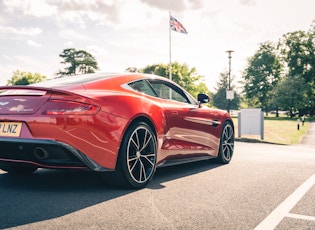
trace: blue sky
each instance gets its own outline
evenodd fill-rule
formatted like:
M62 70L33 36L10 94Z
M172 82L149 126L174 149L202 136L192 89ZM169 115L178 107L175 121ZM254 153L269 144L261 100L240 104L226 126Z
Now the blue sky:
M207 85L211 90L219 78L219 74L228 69L228 59L226 51L231 49L235 51L232 57L232 73L238 80L245 68L249 57L253 55L258 48L259 43L267 41L277 41L284 33L308 29L315 18L314 10L315 6L314 0L169 0L0 0L0 85L5 85L15 70L37 72L50 77L64 67L60 62L59 54L66 48L84 49L93 55L96 59L102 72L120 72L129 67L144 68L146 65L169 62L169 12L183 24L188 31L187 35L172 32L172 60L188 64L190 68L195 67L200 75L205 76Z

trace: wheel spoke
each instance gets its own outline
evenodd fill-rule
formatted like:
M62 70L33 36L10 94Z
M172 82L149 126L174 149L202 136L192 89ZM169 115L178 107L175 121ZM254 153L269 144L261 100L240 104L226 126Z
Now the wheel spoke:
M142 155L143 158L152 166L154 166L154 159L155 159L154 157L151 161L150 156L151 158L155 156L155 155L153 152L152 154Z
M149 134L149 136L147 139L148 134L147 136L148 132L146 129L146 131L144 139L143 143L144 141L144 143L141 149L140 150L141 153L143 150L144 149L148 146L149 143L152 138L152 135Z
M230 154L228 146L225 144L222 146L222 151L225 158L228 159L229 159L229 156Z
M232 131L231 127L229 127L229 131L228 132L229 134L227 139L230 140L232 139L233 135L233 129Z
M133 136L131 138L132 143L133 143L137 150L139 150L140 146L139 137L138 136L138 132L135 132ZM134 136L136 139L137 140L134 140Z
M143 164L141 160L140 161L140 173L139 171L140 175L139 181L142 181L140 182L145 181L147 180L147 179L145 166ZM142 175L144 177L142 180Z
M228 131L227 127L225 127L224 132L224 139L226 139L228 135Z
M233 152L234 148L234 143L230 142L232 143L227 143L227 145Z
M133 156L131 157L129 156L128 162L129 162L133 161L137 159L137 156Z
M231 154L230 150L226 145L224 152L224 156L225 156L227 160L230 160Z
M136 157L133 158L128 160L129 166L131 166L130 169L130 171L133 171L138 161L138 158ZM132 162L133 161L135 162Z

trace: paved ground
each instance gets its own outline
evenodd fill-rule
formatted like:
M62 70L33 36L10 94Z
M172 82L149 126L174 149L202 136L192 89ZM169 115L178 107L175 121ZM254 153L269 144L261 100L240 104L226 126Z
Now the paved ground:
M235 154L231 163L227 165L220 165L206 161L171 167L160 168L147 188L140 190L126 190L116 189L105 185L93 172L71 171L38 170L34 175L25 177L10 175L0 171L0 229L24 230L43 229L47 230L98 229L121 229L138 230L145 229L186 230L190 229L251 230L255 229L271 230L306 229L315 230L315 211L314 207L315 187L315 149L313 145L281 145L257 143L236 142Z
M301 141L301 144L308 145L315 145L315 121L314 121L310 123L310 127L307 134L305 135Z
M21 177L8 174L0 170L0 229L32 230L37 229L165 229L236 229L246 230L273 229L277 230L298 229L315 229L315 147L315 123L311 123L308 133L299 145L276 145L272 144L236 142L235 153L231 164L225 165L219 165L205 161L165 168L160 168L147 188L140 190L121 190L106 186L93 172L69 171L39 170L33 176Z

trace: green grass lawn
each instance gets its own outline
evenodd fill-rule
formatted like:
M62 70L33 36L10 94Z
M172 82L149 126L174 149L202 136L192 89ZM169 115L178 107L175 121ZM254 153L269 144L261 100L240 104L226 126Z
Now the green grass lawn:
M297 129L297 119L292 119L284 117L279 118L271 117L264 117L264 140L261 140L260 135L242 135L239 139L238 134L238 118L234 117L233 119L235 127L235 135L236 139L241 141L256 142L265 142L270 143L287 145L298 144L307 132L309 128L309 120L307 119L303 127L300 121L300 130Z

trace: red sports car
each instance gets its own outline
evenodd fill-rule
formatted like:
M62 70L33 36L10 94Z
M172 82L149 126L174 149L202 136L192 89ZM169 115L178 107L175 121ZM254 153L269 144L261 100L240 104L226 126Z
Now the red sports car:
M92 74L59 78L27 86L0 86L0 168L8 173L21 174L31 174L39 168L58 169L82 169L100 172L105 181L114 185L132 188L143 188L152 179L157 167L205 159L216 158L219 163L228 164L232 158L234 147L234 127L230 114L224 111L209 108L201 104L209 102L209 96L200 93L196 101L188 92L173 82L163 77L137 73L126 73L122 74Z

